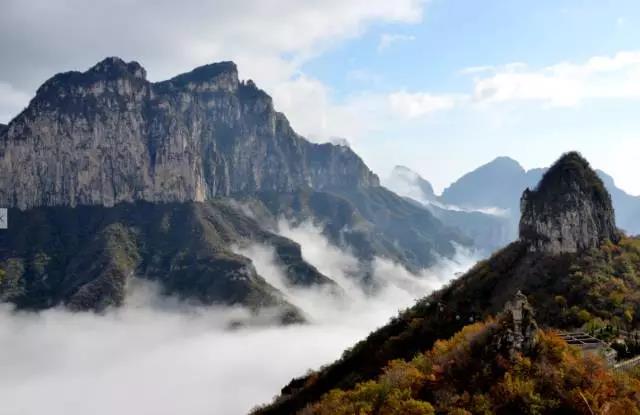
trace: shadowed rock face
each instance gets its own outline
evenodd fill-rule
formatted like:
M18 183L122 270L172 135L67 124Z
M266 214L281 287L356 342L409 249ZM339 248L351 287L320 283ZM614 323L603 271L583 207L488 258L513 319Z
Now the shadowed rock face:
M521 203L520 239L527 243L531 251L555 254L564 253L573 253L598 247L603 240L618 241L618 236L611 199L602 181L592 169L587 161L574 151L562 156L545 174L535 190L526 189L522 196Z
M140 200L154 202L201 201L217 196L259 191L289 191L303 186L315 188L373 186L378 185L378 179L348 147L310 143L293 131L284 115L275 111L271 98L251 81L240 82L235 64L230 61L207 65L163 82L153 83L146 81L146 71L136 62L126 63L117 58L107 58L85 72L69 72L56 75L42 85L28 107L6 127L0 126L0 205L24 209L39 206L112 205Z
M9 209L13 227L21 232L0 232L0 269L5 271L4 276L0 274L0 302L11 302L23 309L42 309L63 304L74 310L102 310L108 307L121 305L125 300L128 285L135 277L159 282L164 293L204 304L243 305L253 310L277 308L284 312L283 322L302 321L302 312L287 302L285 296L258 274L250 259L235 252L232 246L245 246L256 243L273 248L274 263L282 269L286 283L298 287L325 287L337 295L342 294L335 283L302 258L301 247L295 242L262 228L259 223L226 201L215 200L204 203L185 203L155 204L143 202L132 204L122 203L110 208L100 206L60 207L43 207L26 210Z

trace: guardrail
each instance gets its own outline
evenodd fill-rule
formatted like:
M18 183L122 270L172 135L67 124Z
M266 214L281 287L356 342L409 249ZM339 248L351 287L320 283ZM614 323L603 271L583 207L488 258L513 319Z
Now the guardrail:
M640 355L635 357L627 360L616 364L613 366L614 370L625 370L636 366L640 364Z

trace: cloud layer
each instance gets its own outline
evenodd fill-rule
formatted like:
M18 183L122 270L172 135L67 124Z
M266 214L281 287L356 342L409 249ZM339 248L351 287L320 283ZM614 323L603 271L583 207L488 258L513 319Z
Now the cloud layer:
M5 305L0 308L0 400L5 413L68 415L92 413L98 415L118 413L191 414L243 414L255 405L269 401L291 378L338 358L342 351L384 323L399 310L412 304L414 299L441 285L470 264L471 259L464 255L416 276L387 261L377 260L374 266L375 276L384 288L372 297L365 296L346 276L355 264L351 255L332 247L310 223L294 229L283 222L280 231L302 243L304 257L344 285L350 298L337 304L335 299L320 292L300 292L281 286L287 295L292 296L310 315L312 323L304 326L280 327L259 325L236 330L227 330L229 322L249 317L243 309L194 308L157 295L152 284L138 282L123 308L99 315L52 310L39 313L14 313ZM273 264L272 250L257 245L244 249L254 260L257 268L268 280L277 285L282 272Z

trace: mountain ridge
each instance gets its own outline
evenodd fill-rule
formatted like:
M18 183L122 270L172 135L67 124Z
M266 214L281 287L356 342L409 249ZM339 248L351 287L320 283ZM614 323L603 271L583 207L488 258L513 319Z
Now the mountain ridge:
M11 121L0 137L0 204L21 208L62 205L113 205L122 201L201 201L212 197L264 190L289 191L304 185L317 189L333 187L378 186L379 180L348 147L310 143L293 131L284 115L275 111L271 98L251 81L240 82L235 64L227 62L203 66L165 81L153 83L147 81L144 69L136 62L126 63L118 58L107 58L84 72L68 72L56 75L43 84L26 109Z

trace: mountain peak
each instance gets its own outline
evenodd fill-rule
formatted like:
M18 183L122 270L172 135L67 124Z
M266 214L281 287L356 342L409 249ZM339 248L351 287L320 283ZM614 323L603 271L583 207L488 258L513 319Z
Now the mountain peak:
M569 252L576 252L598 247L603 240L617 241L618 237L611 198L602 181L586 160L578 152L570 152L565 154L545 173L537 187L533 191L527 188L522 195L521 204L520 239L528 243L530 250L555 254Z
M117 57L107 57L84 72L76 71L70 71L56 74L45 82L38 88L34 100L45 108L54 108L62 106L66 108L74 107L81 99L85 99L87 95L97 95L109 91L124 95L128 95L146 85L146 70L136 61L127 62Z
M507 156L500 156L486 164L489 165L495 165L508 166L513 167L518 169L522 169L522 167L519 162L512 158Z
M234 92L238 90L240 86L238 71L236 64L231 61L223 61L200 66L190 71L176 76L168 80L154 84L156 90L160 90L185 89L196 92L212 92L219 91ZM246 83L253 89L257 89L250 80Z
M437 197L431 184L417 173L406 166L396 165L391 172L386 181L386 186L390 188L395 192L403 196L411 198L423 202L436 200Z
M176 76L170 80L175 83L188 82L207 82L212 80L221 75L229 75L234 76L237 80L238 74L238 70L236 64L231 61L223 61L221 62L213 63L200 66L188 72Z
M142 79L146 79L146 71L137 61L127 62L118 57L107 57L89 69L88 73L100 73L105 74L110 78L116 78L128 75Z
M523 167L516 161L508 157L502 156L491 161L462 176L443 191L442 196L443 201L448 204L474 209L498 207L502 209L517 210L517 203L511 195L518 194L525 188L523 177L526 173Z

